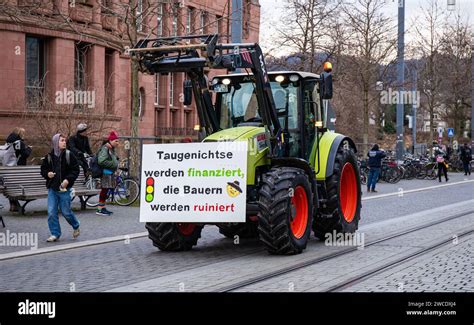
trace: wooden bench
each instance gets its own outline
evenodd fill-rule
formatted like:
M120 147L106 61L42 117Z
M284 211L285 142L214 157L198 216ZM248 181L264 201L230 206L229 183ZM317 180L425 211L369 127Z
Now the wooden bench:
M48 197L48 191L46 187L46 181L41 175L39 165L32 165L30 166L0 167L0 192L9 199L24 201L24 203L21 207L21 213L25 215L25 208L28 203L37 199ZM87 188L85 184L85 178L81 167L80 173L73 187L75 192L75 196L79 197L82 211L86 209L86 204L90 197L97 195L100 190Z

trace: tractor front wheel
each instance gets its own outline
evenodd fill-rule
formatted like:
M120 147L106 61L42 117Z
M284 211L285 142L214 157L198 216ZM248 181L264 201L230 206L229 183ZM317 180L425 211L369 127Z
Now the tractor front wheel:
M259 203L260 211L258 215L258 230L260 239L265 245L270 253L283 255L297 254L302 252L306 247L309 238L313 212L313 196L309 180L307 176L303 170L297 168L283 167L277 167L272 169L263 176L263 182L259 192Z
M353 233L357 230L360 217L361 203L361 189L359 171L357 163L357 158L352 150L345 149L341 146L338 150L335 161L333 173L326 181L326 186L327 200L314 219L312 228L316 237L320 239L325 239L326 234L335 231L338 233Z
M202 226L191 223L146 223L146 228L149 233L149 237L152 241L154 246L163 251L184 251L189 250L196 245L198 240L201 236Z

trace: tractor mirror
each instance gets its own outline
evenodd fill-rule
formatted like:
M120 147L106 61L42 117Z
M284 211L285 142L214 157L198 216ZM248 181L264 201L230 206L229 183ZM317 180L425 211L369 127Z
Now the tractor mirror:
M183 105L189 106L192 102L192 81L190 80L184 80L183 83Z
M333 96L332 73L324 72L322 75L322 99L331 99Z

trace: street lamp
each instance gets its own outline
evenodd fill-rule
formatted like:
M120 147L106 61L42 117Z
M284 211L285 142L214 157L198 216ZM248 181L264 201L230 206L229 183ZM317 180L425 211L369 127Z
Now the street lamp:
M399 0L398 5L398 36L397 67L397 79L398 89L401 94L404 89L403 84L404 86L404 37L405 29L404 25L405 7L405 0ZM404 119L404 105L399 101L396 107L396 131L397 135L396 140L396 159L401 160L403 156L404 148L404 136L403 138L404 129L403 125Z

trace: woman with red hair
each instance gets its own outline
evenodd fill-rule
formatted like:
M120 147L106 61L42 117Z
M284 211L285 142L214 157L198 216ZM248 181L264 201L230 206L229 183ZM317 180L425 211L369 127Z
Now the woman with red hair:
M105 208L105 203L109 190L115 188L116 178L115 180L114 174L118 167L119 162L116 154L115 149L119 144L119 139L117 131L111 131L108 137L106 142L103 144L98 153L98 162L99 166L103 169L103 174L101 180L101 191L99 197L99 204L96 213L97 215L108 216L113 213Z

